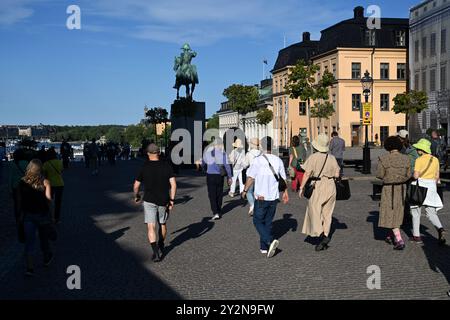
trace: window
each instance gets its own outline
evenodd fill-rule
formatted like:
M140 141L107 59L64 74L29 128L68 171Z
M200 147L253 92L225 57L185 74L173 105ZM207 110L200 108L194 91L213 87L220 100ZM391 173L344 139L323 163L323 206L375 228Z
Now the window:
M396 46L406 46L406 32L403 30L398 30L395 32Z
M389 63L381 63L380 66L380 79L389 79Z
M424 37L422 39L422 58L426 58L427 52L427 39L428 38Z
M375 46L376 44L376 35L375 30L366 30L365 33L365 42L366 46Z
M440 73L440 90L446 90L447 88L447 80L446 78L447 74L447 70L446 66L441 66Z
M275 93L279 92L278 91L278 82L276 79L275 84Z
M361 63L352 63L352 79L361 79Z
M423 9L424 14L426 11L427 13L427 7L426 5Z
M431 57L436 56L436 33L432 33L430 39L430 55Z
M299 115L301 116L305 116L306 114L306 102L299 102Z
M430 90L431 92L436 91L436 69L431 69L430 72Z
M361 94L352 94L352 111L360 111L361 107Z
M398 63L397 66L397 78L398 80L402 80L406 79L406 64L404 63Z
M380 97L380 110L383 111L389 111L389 103L390 99L389 98L389 94L381 94Z
M414 58L415 62L418 62L419 60L419 42L420 41L416 40L414 45L415 55L414 53Z
M446 53L446 49L447 35L446 29L442 29L441 32L441 42L440 40L441 46L441 53Z
M417 9L415 12L415 17L418 17L419 16L419 12Z
M334 110L336 111L337 105L336 94L333 94L332 97L332 102Z
M389 134L389 127L387 126L380 126L380 141L382 145L384 145L384 141L388 138Z
M419 77L420 77L419 73L416 73L414 76L414 88L417 92L419 89Z
M423 71L422 74L422 84L421 88L423 91L427 91L427 78L426 74L427 75L426 71Z
M336 67L336 63L333 63L332 66L332 72L334 77L336 78L337 74L336 76L336 70L337 72Z

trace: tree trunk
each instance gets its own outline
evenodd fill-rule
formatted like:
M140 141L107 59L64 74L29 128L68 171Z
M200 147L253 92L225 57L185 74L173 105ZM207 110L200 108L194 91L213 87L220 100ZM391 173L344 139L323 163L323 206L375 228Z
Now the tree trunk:
M310 100L309 98L307 102L308 108L307 106L308 119L309 129L310 141L311 143L313 138L312 135L312 127L310 111Z
M409 114L407 111L405 114L405 127L408 132L409 132L409 126L408 128L409 124Z

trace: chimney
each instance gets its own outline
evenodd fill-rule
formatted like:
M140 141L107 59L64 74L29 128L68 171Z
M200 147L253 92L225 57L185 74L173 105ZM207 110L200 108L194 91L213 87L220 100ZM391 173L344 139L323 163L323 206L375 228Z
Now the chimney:
M304 32L302 36L303 36L303 42L309 42L310 40L310 33L308 32Z
M354 8L354 17L355 19L359 19L364 18L364 7L360 6Z

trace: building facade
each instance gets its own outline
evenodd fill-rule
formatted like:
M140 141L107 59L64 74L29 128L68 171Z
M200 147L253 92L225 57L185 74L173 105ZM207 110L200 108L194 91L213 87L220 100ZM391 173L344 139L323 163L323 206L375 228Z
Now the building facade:
M428 94L428 108L420 114L412 116L409 127L412 135L416 138L423 136L428 128L432 128L436 129L443 128L448 132L450 97L449 90L450 68L449 63L450 19L450 1L446 0L427 0L410 9L410 47L409 51L410 83L410 89L424 91Z
M257 111L263 108L267 108L273 112L272 103L272 87L273 89L272 79L264 79L258 87L259 93L259 99L256 110L240 116L236 111L233 111L229 102L223 102L220 109L217 113L219 118L219 135L224 136L227 130L231 128L240 128L245 132L248 139L255 138L259 139L265 136L273 136L273 121L272 121L266 125L259 124L257 118Z
M282 63L285 52L289 47L280 51L275 67L272 71L274 79L275 137L280 146L288 146L291 135L310 136L307 103L296 99L290 99L284 89L290 69L300 59L314 63L320 67L317 77L317 81L325 71L332 73L337 80L329 90L330 101L335 107L335 111L330 119L311 119L311 130L313 139L320 133L330 134L336 130L346 142L347 146L363 145L365 131L361 123L363 97L361 81L365 71L369 71L374 80L369 102L373 104L373 122L369 129L369 141L383 141L386 137L395 133L405 125L405 115L396 115L392 110L394 96L407 90L407 81L408 19L381 18L381 29L368 29L363 7L356 7L352 19L345 20L321 31L321 41L311 41L308 34L304 34L302 42L293 46L299 47L303 46L304 50L290 53L291 57L289 63Z

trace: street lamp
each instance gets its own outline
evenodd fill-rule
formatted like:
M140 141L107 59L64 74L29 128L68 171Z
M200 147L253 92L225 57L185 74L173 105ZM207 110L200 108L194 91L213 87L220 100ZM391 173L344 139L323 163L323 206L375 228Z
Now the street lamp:
M365 142L363 150L363 168L362 173L365 174L370 174L371 172L371 166L370 151L368 139L368 125L366 122L365 127ZM370 75L370 73L366 70L364 76L361 80L361 82L365 99L365 103L369 103L369 97L371 93L373 86L373 79ZM364 118L364 113L363 116Z

